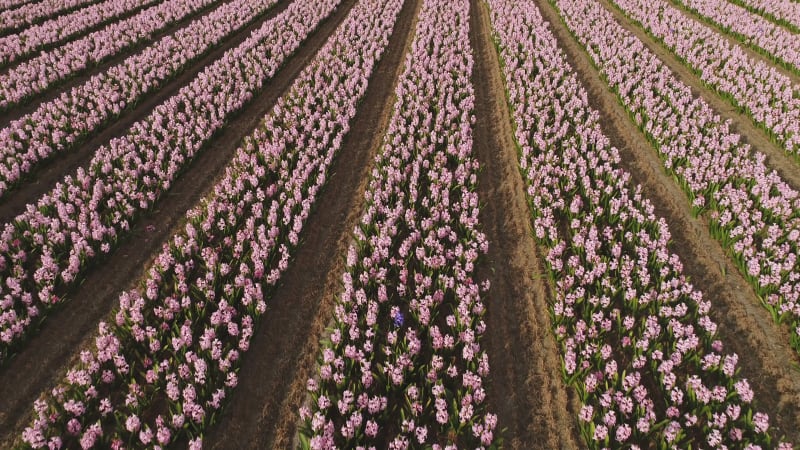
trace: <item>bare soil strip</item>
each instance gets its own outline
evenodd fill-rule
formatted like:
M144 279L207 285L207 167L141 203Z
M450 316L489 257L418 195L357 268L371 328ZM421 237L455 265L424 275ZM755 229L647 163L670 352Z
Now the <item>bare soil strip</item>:
M183 87L188 84L202 71L221 57L226 51L239 45L255 30L287 8L292 0L285 0L276 4L261 18L227 39L219 46L187 68L178 76L154 92L150 93L132 109L126 111L109 126L104 128L86 142L73 149L66 151L40 163L39 167L25 177L21 184L0 199L0 224L6 224L24 211L28 203L34 203L44 194L48 192L67 175L75 172L79 166L86 168L99 147L108 143L111 139L125 135L133 124L145 118L162 102L175 94Z
M705 86L700 78L680 61L672 52L652 38L641 28L622 14L619 10L607 0L596 0L613 14L617 21L640 40L681 80L690 87L694 96L701 98L719 114L723 119L731 121L731 130L742 135L742 140L766 155L766 164L777 171L784 180L796 190L800 190L800 170L798 170L798 160L786 153L782 146L772 141L764 130L758 127L750 117L740 112L730 103L724 99L711 88Z
M0 448L6 448L28 423L34 401L40 393L49 389L62 379L71 362L76 361L80 350L90 345L100 320L108 320L122 290L134 287L161 246L183 223L185 212L210 191L223 174L223 169L233 156L242 138L249 133L285 92L303 68L307 65L333 32L356 1L344 0L337 10L321 23L319 27L254 98L244 112L240 114L213 139L209 147L199 154L165 196L156 204L156 208L140 218L132 228L130 237L105 261L90 269L83 283L71 293L64 307L50 314L41 331L27 342L25 348L0 370L0 434Z
M719 244L710 234L705 219L692 217L688 201L678 185L665 172L659 158L644 136L629 118L625 110L594 68L588 55L570 34L551 5L544 0L539 0L540 9L557 37L588 93L591 106L599 111L605 120L602 125L604 133L611 138L612 144L620 150L624 167L643 188L646 195L654 204L657 216L666 217L672 236L671 251L677 253L684 265L684 271L712 303L711 317L719 324L718 333L727 350L738 354L741 372L750 382L760 409L768 413L779 437L784 432L790 441L800 442L800 417L797 412L797 406L800 402L800 374L797 355L789 346L789 334L787 329L775 325L751 288Z
M413 36L412 31L421 1L411 0L405 2L391 36L388 47L375 69L350 131L345 138L340 153L334 160L327 183L317 200L315 210L308 220L303 240L294 259L268 303L268 308L251 343L251 349L245 356L239 375L239 384L233 394L220 422L205 436L204 445L211 449L244 449L289 448L293 446L299 418L298 410L306 396L306 380L314 374L319 353L319 341L332 316L335 299L341 292L341 276L344 271L344 256L351 241L351 231L358 223L363 209L364 193L374 158L379 148L392 111L395 84L402 69L402 62Z
M478 267L479 280L490 279L491 287L485 298L487 306L487 329L484 341L489 355L492 378L488 386L489 409L497 414L507 448L520 449L542 448L553 449L578 449L584 445L577 428L577 395L563 383L561 372L561 360L549 318L548 303L552 291L530 227L530 214L525 197L525 186L519 171L518 160L498 57L491 35L488 11L479 0L473 0L470 33L476 61L473 77L476 93L476 126L474 132L474 148L482 167L478 181L479 197L481 201L480 219L490 244L488 256Z

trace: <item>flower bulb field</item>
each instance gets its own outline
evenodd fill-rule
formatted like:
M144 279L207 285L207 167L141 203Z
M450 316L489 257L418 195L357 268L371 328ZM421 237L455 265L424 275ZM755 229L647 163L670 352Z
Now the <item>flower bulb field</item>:
M796 0L0 0L0 449L781 449L800 448L800 2Z

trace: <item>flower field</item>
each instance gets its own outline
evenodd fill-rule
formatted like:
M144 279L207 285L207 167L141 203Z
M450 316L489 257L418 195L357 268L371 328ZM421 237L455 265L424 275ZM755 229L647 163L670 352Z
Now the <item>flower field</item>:
M544 448L593 449L792 449L800 442L800 8L790 0L0 0L0 364L0 448L98 449L233 448L368 449Z

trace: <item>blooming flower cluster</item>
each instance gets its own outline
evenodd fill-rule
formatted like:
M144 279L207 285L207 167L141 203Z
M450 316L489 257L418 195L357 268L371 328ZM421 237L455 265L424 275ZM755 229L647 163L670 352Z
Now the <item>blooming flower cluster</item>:
M620 166L620 155L600 129L598 112L589 106L588 97L533 1L489 0L493 29L498 43L520 155L520 167L526 183L535 236L548 250L546 260L556 287L552 309L553 327L561 345L564 378L577 388L582 404L578 420L589 448L760 448L771 444L767 415L753 409L754 394L746 380L737 375L737 354L724 353L722 342L715 339L716 325L708 315L711 303L684 278L681 261L667 248L670 235L665 219L656 217L653 206ZM566 0L558 3L571 26L597 26L581 21L579 8Z
M717 25L743 42L789 70L800 74L800 36L793 32L772 22L757 14L749 12L746 8L721 0L676 0L706 20Z
M273 110L242 145L212 194L188 214L184 230L176 234L157 256L140 290L122 294L114 324L101 324L94 350L82 353L81 362L69 371L64 383L34 405L38 418L23 434L24 441L32 447L81 445L85 448L102 447L160 448L185 437L196 448L201 442L199 438L238 381L237 374L240 358L246 353L259 317L264 313L269 289L279 280L327 175L330 164L340 149L377 60L382 55L403 2L399 0L362 0L350 11L346 19ZM297 4L320 4L320 0L297 0Z
M486 309L480 297L480 286L473 280L475 261L489 246L479 229L476 184L477 161L472 153L472 126L474 122L474 92L469 78L474 64L469 41L469 2L465 0L424 0L420 11L416 32L396 89L394 112L367 186L365 210L345 260L344 289L336 301L332 330L323 343L317 376L307 381L310 403L299 410L303 420L302 447L314 449L351 448L484 448L497 446L497 417L487 411L485 382L489 372L488 356L479 343L486 327L482 317Z
M579 6L564 2L563 7L570 28L582 43L639 128L646 134L658 151L667 170L673 173L698 214L707 212L712 235L731 251L734 260L776 321L789 321L792 330L791 344L800 353L800 266L797 255L800 250L800 192L793 189L775 171L768 168L763 154L752 150L702 99L694 97L690 88L675 77L667 67L634 36L623 29L605 9L592 5Z
M219 0L167 0L124 20L111 24L84 37L42 53L13 67L0 76L0 110L6 110L21 103L30 98L51 88L58 83L118 54L124 50L149 39L156 32L164 29ZM167 36L104 73L91 78L90 82L108 76L116 70L115 76L120 76L120 71L137 72L146 72L151 59L159 60L161 64L167 64L170 49L176 45L172 40L196 42L203 33L197 28L201 21L213 21L213 12L171 36ZM76 94L64 92L59 100L63 102ZM50 120L58 119L58 112L57 108L50 113ZM131 84L126 80L121 80L121 84ZM31 119L35 123L45 118ZM205 23L206 28L212 23ZM104 86L104 90L112 89Z
M233 0L222 5L210 13L106 71L50 101L42 104L34 111L14 121L0 132L0 197L26 174L33 170L39 162L80 143L91 133L109 123L125 109L165 83L172 77L225 38L237 32L272 6L278 0ZM215 0L174 0L174 6L186 12ZM6 75L14 78L19 66ZM29 89L30 85L19 84L20 89ZM15 88L9 84L8 91ZM5 76L0 76L1 83Z
M92 5L69 14L58 16L41 24L33 26L18 33L0 38L0 67L29 55L46 46L61 42L120 16L134 12L142 8L152 5L162 0L106 0L106 1Z
M746 113L788 152L800 157L800 87L794 85L790 79L770 65L753 59L738 45L733 45L719 34L707 26L689 18L664 0L612 0L625 14L641 24L647 32L662 42L682 60L684 64L697 73L705 83ZM780 44L793 54L790 64L800 69L800 39L794 35L789 41Z
M732 0L732 2L744 7L788 28L796 32L800 32L800 3L792 0Z
M9 31L39 22L49 17L80 7L98 2L100 0L43 0L29 3L10 9L0 12L0 33L5 34Z
M339 2L334 0L313 5L304 2L293 4L279 15L263 24L238 46L225 52L221 58L198 74L192 82L156 108L149 116L133 125L126 135L99 149L87 168L79 168L76 174L67 177L35 204L27 204L27 211L5 225L0 236L0 328L0 360L5 359L11 349L32 326L36 326L51 307L59 302L64 291L75 283L89 264L110 251L140 213L153 205L179 175L182 169L234 112L242 108L317 26L322 19L330 14Z
M15 8L31 2L36 0L0 0L0 11L3 11L9 9Z

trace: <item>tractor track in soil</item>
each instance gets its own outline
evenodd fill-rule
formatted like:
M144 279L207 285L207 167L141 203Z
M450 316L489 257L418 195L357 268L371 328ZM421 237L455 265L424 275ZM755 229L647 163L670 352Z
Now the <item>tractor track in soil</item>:
M33 401L42 393L59 383L70 366L77 361L80 350L91 346L100 320L110 320L112 309L116 306L119 293L126 289L135 288L163 243L183 224L186 211L198 203L224 174L223 169L233 156L242 138L250 132L288 89L302 69L310 62L351 8L356 0L344 0L334 12L320 23L294 55L290 56L263 88L235 118L215 136L204 150L198 154L172 186L155 205L154 209L144 214L134 223L128 236L106 260L91 267L78 287L71 291L65 304L50 314L41 329L27 340L24 347L0 371L0 422L4 425L0 430L0 448L8 448L31 418ZM147 231L148 226L154 227L154 231Z
M718 325L718 335L725 344L727 352L733 351L739 355L740 375L749 381L754 391L758 409L768 413L779 437L784 434L791 441L800 442L800 418L797 414L797 406L800 402L800 372L796 367L799 358L789 345L789 330L773 323L768 313L761 305L756 295L722 247L711 235L705 219L692 217L688 200L680 188L665 171L656 152L631 120L613 92L599 76L588 55L570 33L554 8L545 1L539 1L540 8L587 92L592 108L601 112L603 131L620 151L623 168L632 175L634 182L641 184L646 197L654 204L656 215L666 219L672 236L670 250L678 255L684 266L684 272L713 304L710 315ZM678 78L686 81L686 73L677 73ZM630 31L635 31L625 22L621 22ZM645 40L652 50L654 44ZM642 40L642 32L635 34Z
M491 35L491 24L486 6L477 0L472 0L471 41L476 56L473 76L477 120L474 132L474 149L481 165L478 181L478 193L481 203L480 220L490 245L488 255L477 267L478 280L489 279L492 285L483 300L487 303L485 346L490 359L491 377L487 390L490 411L498 415L498 427L504 429L504 446L515 449L545 448L550 449L580 449L582 442L577 426L577 394L563 382L559 349L552 331L548 306L552 291L541 254L531 232L530 214L525 196L525 185L519 172L518 159L498 56Z
M144 99L95 133L87 141L43 161L16 186L0 197L0 224L8 223L25 210L27 204L34 203L44 194L48 192L67 175L72 174L80 167L87 167L99 147L107 144L112 139L126 135L131 126L151 114L153 110L193 80L197 75L220 58L226 51L239 45L265 22L271 20L282 12L291 4L291 0L282 0L268 9L263 16L237 33L223 40L221 44L183 70L179 75L153 92L147 94ZM271 89L268 85L263 89Z
M344 256L352 240L351 231L358 223L363 210L364 196L374 159L380 147L393 110L395 85L404 66L403 61L413 37L421 0L407 0L397 19L388 47L375 68L366 93L360 104L352 126L331 166L327 183L316 201L317 206L310 217L303 233L303 241L270 301L239 372L239 382L220 421L205 437L204 444L209 449L235 448L239 449L288 448L295 446L300 407L306 399L306 380L314 375L320 350L319 342L333 314L334 303L341 290L341 276L344 271Z

